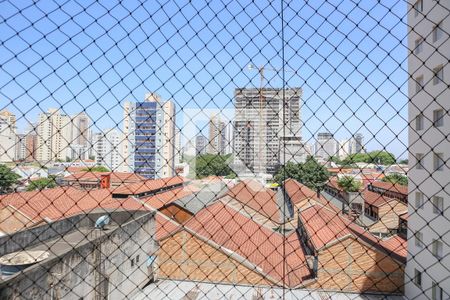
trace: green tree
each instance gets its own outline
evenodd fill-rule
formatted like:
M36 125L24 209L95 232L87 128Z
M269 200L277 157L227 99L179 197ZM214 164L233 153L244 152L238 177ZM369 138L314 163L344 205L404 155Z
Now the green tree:
M408 159L401 159L401 161L400 159L398 163L401 164L408 164Z
M232 155L222 155L206 154L204 155L200 155L196 157L195 162L195 170L197 178L201 178L214 175L215 176L236 176L232 170L229 165L230 157Z
M351 165L351 164L360 162L387 165L391 165L395 163L396 161L395 157L392 153L385 151L376 150L368 153L360 153L352 154L348 156L344 159L342 163L345 165Z
M91 172L109 172L111 171L107 168L103 166L95 166L93 167L89 167L82 169L82 171Z
M389 182L393 184L399 184L405 186L409 185L408 184L408 178L405 176L398 174L391 174L386 176L381 180L384 182Z
M50 188L53 188L57 186L55 176L50 176L47 178L42 178L32 181L31 182L27 187L27 191L42 190Z
M280 168L274 177L274 181L280 184L286 179L292 178L304 184L314 190L322 189L325 184L328 180L330 175L326 168L317 162L315 158L309 155L304 163L296 164L290 162Z
M361 182L357 181L353 176L344 176L340 178L339 178L337 182L338 186L344 190L346 192L357 192L361 189L362 185Z
M0 164L0 193L2 194L10 192L15 184L17 184L19 181L20 176L14 172L8 167L2 164L1 166Z

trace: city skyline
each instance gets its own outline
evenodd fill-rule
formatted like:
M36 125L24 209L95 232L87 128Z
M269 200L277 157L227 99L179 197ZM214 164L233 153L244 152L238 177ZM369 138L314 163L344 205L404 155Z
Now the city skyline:
M211 6L217 13L217 21L227 22L236 42L229 44L223 50L219 39L231 39L226 33L217 33L207 45L201 37L194 36L192 40L187 42L175 34L169 46L160 42L165 39L155 28L172 31L164 21L168 18L149 4L142 4L149 13L149 20L143 24L151 34L140 47L148 49L161 48L144 62L137 52L129 53L119 37L133 43L132 39L115 28L110 30L117 36L107 37L97 30L93 30L91 37L82 33L74 34L79 30L69 23L67 30L73 30L74 40L81 44L89 43L96 37L103 42L96 46L106 53L98 60L94 49L86 49L87 57L95 63L87 66L83 55L76 55L66 60L70 63L60 66L57 62L62 60L53 50L43 54L48 62L35 62L32 51L25 51L24 56L30 52L29 66L33 65L36 75L46 79L41 83L36 83L34 76L21 73L12 67L17 60L9 53L22 46L19 37L9 37L10 28L3 23L5 46L8 50L2 58L4 76L0 76L0 109L8 108L17 116L19 129L26 128L31 117L52 107L61 108L69 115L84 110L97 122L93 129L121 127L122 111L125 101L140 101L145 93L151 91L160 94L162 98L172 100L180 107L195 109L213 108L222 109L232 108L233 92L236 87L259 88L258 73L245 70L248 64L273 66L276 70L282 67L295 70L295 74L287 73L286 83L281 82L282 73L268 72L265 87L300 86L304 91L304 108L305 129L303 135L305 141L310 140L317 132L340 128L337 137L350 135L343 126L368 136L368 149L383 147L401 157L406 150L407 133L404 129L407 125L407 46L396 38L407 32L407 26L404 22L391 23L387 21L389 16L395 17L404 14L407 9L405 2L388 3L386 8L378 7L366 16L358 10L371 7L368 3L357 5L349 0L335 8L344 11L351 10L354 17L366 21L367 26L373 23L372 16L387 29L386 34L378 35L376 31L365 34L358 31L352 32L351 25L338 22L339 17L333 15L328 27L322 28L322 36L311 36L314 28L318 29L324 22L323 18L297 3L293 3L286 16L290 21L291 29L286 32L288 44L285 64L272 47L264 44L265 36L274 38L276 44L278 37L268 19L262 18L257 25L251 23L252 17L243 15L239 20L230 19L226 13L227 9L240 9L238 4L232 3L230 8L223 4L215 3ZM309 4L327 15L333 11L329 5L321 6L319 2ZM128 63L124 62L124 54L111 49L107 46L117 42L127 55ZM1 7L5 17L13 14L14 8L4 3ZM241 50L236 43L249 44L248 36L253 36L256 47L251 45ZM180 29L187 25L186 20L178 16L174 16ZM22 87L8 84L9 79L16 77L21 80ZM21 38L31 43L35 37L29 32L24 32ZM82 26L89 24L89 16L82 14L79 21ZM21 28L20 20L11 17L8 24ZM251 3L248 8L257 11L263 8L263 4ZM198 49L198 57L195 62L191 58L191 49ZM57 29L48 19L40 26ZM192 21L199 26L209 26L198 18ZM373 50L368 57L361 56L367 48ZM300 32L309 37L307 42L295 33ZM124 77L122 81L118 80L114 68ZM59 73L66 74L68 81L61 80ZM64 19L65 15L55 14L54 19ZM136 32L136 38L144 38L143 32ZM335 27L331 20L336 20L338 30L330 30ZM67 51L76 49L75 45L69 44ZM98 71L105 82L100 85ZM35 46L47 45L44 39ZM87 90L85 82L94 82ZM48 68L55 68L58 72L48 72ZM175 59L174 53L176 49L180 60ZM351 72L356 64L360 67L355 72ZM268 11L269 16L276 17L273 11ZM125 18L133 23L133 15ZM292 51L294 44L299 46L297 51ZM204 12L209 17L215 16L210 12ZM23 12L32 14L34 8ZM139 5L132 1L127 6ZM317 46L317 55L311 50ZM113 61L122 61L116 67ZM174 10L178 9L172 4L168 4ZM330 51L337 46L340 51ZM385 59L386 52L390 54L389 59ZM141 10L136 17L143 17ZM344 36L339 32L352 33ZM326 42L323 35L330 36ZM80 72L80 77L71 78ZM44 5L43 10L52 9ZM299 17L300 11L306 19ZM176 76L172 70L179 70Z

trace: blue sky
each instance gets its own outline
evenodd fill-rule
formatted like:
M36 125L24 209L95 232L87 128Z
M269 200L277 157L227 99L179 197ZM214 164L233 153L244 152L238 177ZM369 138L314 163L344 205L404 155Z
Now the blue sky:
M141 101L147 91L157 92L165 99L172 99L177 105L177 123L184 124L182 108L197 109L231 109L235 87L257 87L259 83L258 73L247 69L247 64L269 65L277 69L283 67L280 8L280 1L209 1L143 1L104 1L100 4L92 1L42 1L35 4L25 1L0 2L0 65L0 107L12 110L19 119L19 129L24 129L29 121L36 121L37 113L56 106L71 115L85 109L94 121L94 131L115 126L121 128L122 106L125 100ZM340 139L357 132L365 134L368 149L385 148L404 158L407 142L407 94L406 3L402 1L347 0L311 1L285 1L284 59L286 68L296 72L285 72L285 87L301 86L304 90L302 112L304 139L313 142L312 136L321 131L332 131ZM266 72L267 86L283 87L282 72Z

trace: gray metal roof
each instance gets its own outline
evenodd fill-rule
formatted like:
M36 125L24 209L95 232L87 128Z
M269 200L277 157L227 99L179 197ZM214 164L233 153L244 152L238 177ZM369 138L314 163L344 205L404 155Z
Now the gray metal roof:
M187 210L194 214L195 214L199 211L205 207L210 203L222 196L229 190L224 184L216 183L218 184L210 184L206 185L200 189L200 191L194 193L177 200L173 202Z

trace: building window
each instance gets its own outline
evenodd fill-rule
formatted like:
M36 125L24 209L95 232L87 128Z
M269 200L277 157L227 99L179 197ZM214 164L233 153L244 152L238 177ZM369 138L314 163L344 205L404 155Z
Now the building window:
M414 272L414 283L419 287L421 287L422 283L422 272L418 271L420 270L415 269Z
M423 209L424 203L424 197L423 193L419 192L415 192L415 208L418 209Z
M438 84L444 80L443 67L442 65L439 66L433 69L434 74L433 81L433 85L437 85Z
M432 34L433 42L435 42L442 38L444 33L442 27L442 22L439 22L433 29Z
M135 260L137 264L138 262L139 264L140 257L141 256L137 255Z
M433 158L434 171L441 171L444 169L445 163L443 155L443 153L434 153Z
M424 118L423 114L420 114L416 116L415 121L415 129L418 130L423 130L424 124Z
M432 284L432 300L443 300L444 298L443 289L440 287L439 287L438 283L434 282Z
M414 53L417 54L421 53L423 50L423 40L424 42L423 38L418 38L420 39L415 40L415 48Z
M416 83L416 93L418 93L423 89L424 85L424 80L423 76L419 76L415 79Z
M415 238L415 246L421 248L423 248L424 245L423 240L423 233L422 233L418 231L414 234Z
M442 127L444 124L444 110L442 109L438 109L433 111L433 125L436 127Z
M419 14L419 13L423 12L423 0L419 0L415 2L413 6L414 10L414 15L416 18Z
M134 267L134 259L130 259L132 260L130 261L131 267Z
M441 259L443 256L443 245L442 241L434 239L432 242L432 250L431 248L432 253L436 258Z
M424 155L420 153L416 154L416 169L422 169L424 168L423 163Z
M438 214L442 214L443 212L443 197L435 196L434 196L432 200L433 206L433 213Z

